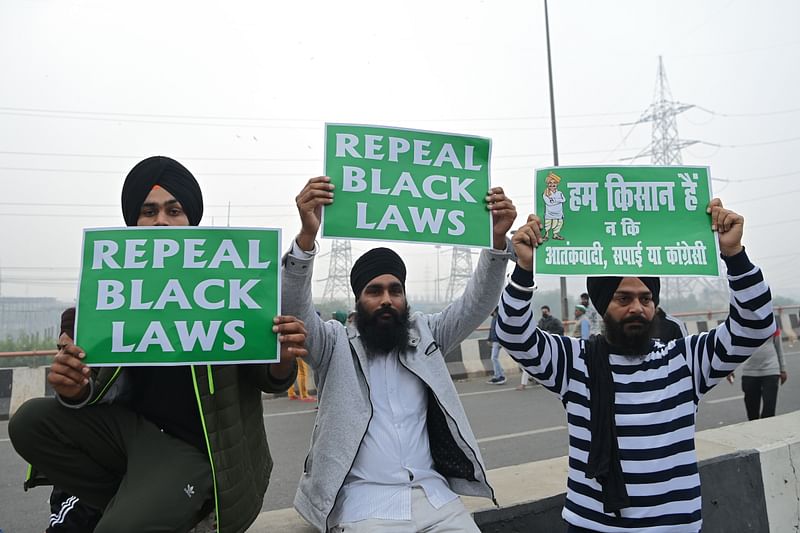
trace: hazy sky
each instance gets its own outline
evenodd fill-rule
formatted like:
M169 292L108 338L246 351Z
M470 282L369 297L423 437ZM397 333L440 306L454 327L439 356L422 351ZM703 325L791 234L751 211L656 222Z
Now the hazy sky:
M293 199L308 178L322 173L323 123L354 122L482 135L493 138L492 179L515 200L522 223L531 208L533 169L552 164L542 1L413 1L262 2L31 0L0 3L0 295L75 298L82 227L121 226L119 198L123 177L139 159L158 154L176 157L197 176L207 203L204 225L226 225L230 206L230 225L282 227L286 244L300 227ZM552 0L550 22L561 164L614 164L643 150L651 139L651 124L631 125L653 101L658 59L662 54L674 100L697 106L677 118L680 137L702 142L683 150L683 163L711 166L714 192L746 218L745 243L752 258L763 267L775 293L800 295L796 271L800 252L800 160L800 91L800 2L789 0L649 1ZM435 248L425 245L397 245L409 264L409 292L433 291L436 274ZM450 255L440 250L440 276L448 275ZM354 259L371 244L353 241ZM327 276L327 261L318 261L316 278ZM569 293L580 292L580 283L572 281ZM557 281L541 280L546 289Z

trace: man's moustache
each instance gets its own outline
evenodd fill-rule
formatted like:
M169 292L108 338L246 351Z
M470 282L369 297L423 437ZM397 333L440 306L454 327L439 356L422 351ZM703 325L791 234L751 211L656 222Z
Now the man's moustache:
M385 314L391 315L393 319L398 320L400 319L400 313L395 309L391 307L384 307L386 308L381 308L377 310L372 314L372 319L376 319Z
M644 318L640 317L629 317L631 318L622 319L624 320L620 321L620 325L623 325L637 323L642 325L646 325L650 322Z

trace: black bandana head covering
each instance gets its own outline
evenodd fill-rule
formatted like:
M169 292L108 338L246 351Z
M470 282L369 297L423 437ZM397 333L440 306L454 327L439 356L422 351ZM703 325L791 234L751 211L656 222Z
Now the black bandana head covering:
M352 268L350 275L351 286L357 300L359 300L361 293L370 281L379 276L385 274L389 274L393 275L399 279L405 291L406 269L405 264L398 254L389 248L375 248L362 255L355 263Z
M199 225L203 214L203 204L202 193L196 180L189 170L173 159L163 156L153 156L141 161L128 173L122 189L122 211L127 226L136 226L140 213L141 206L154 186L158 185L174 196L181 205L188 218L190 225L195 226Z
M591 302L601 316L605 315L608 306L623 278L619 277L606 276L604 277L591 277L587 278L587 290ZM656 277L638 277L651 292L655 306L659 305L660 282L660 278Z

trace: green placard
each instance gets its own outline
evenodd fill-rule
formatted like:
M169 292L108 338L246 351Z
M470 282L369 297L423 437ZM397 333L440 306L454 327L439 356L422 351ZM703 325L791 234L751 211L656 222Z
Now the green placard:
M335 201L324 209L322 231L323 237L431 243L488 248L492 246L492 223L484 199L491 186L489 165L491 146L490 138L384 127L343 124L326 124L325 172L335 186Z
M178 365L206 363L276 362L280 359L277 337L272 331L272 320L279 312L280 229L169 227L149 228L84 229L81 276L77 310L75 342L86 351L86 364L97 366L126 365Z
M711 194L708 167L667 167L645 166L612 167L589 166L585 167L557 167L537 169L535 183L536 212L542 220L546 241L536 250L535 269L537 274L570 275L600 275L715 276L719 275L718 256L718 242L706 210Z

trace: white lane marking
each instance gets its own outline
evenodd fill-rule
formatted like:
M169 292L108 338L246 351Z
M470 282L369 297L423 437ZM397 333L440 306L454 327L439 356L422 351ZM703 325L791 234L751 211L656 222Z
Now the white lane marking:
M720 403L730 401L743 399L744 395L738 395L740 396L736 396L718 399L705 401L705 403L712 404Z
M556 426L552 427L544 428L517 433L513 433L477 439L477 443L482 443L519 437L555 431L566 430L566 426Z
M505 388L500 388L493 390L478 391L474 392L461 393L457 396L462 397L490 394L496 393L507 392L515 391L515 388L509 388L503 387ZM494 387L499 387L495 385Z
M279 413L274 413L264 414L263 417L266 418L292 415L299 414L316 413L317 411L315 408L310 410L294 411Z
M0 438L0 443L10 442L10 439L8 438Z

